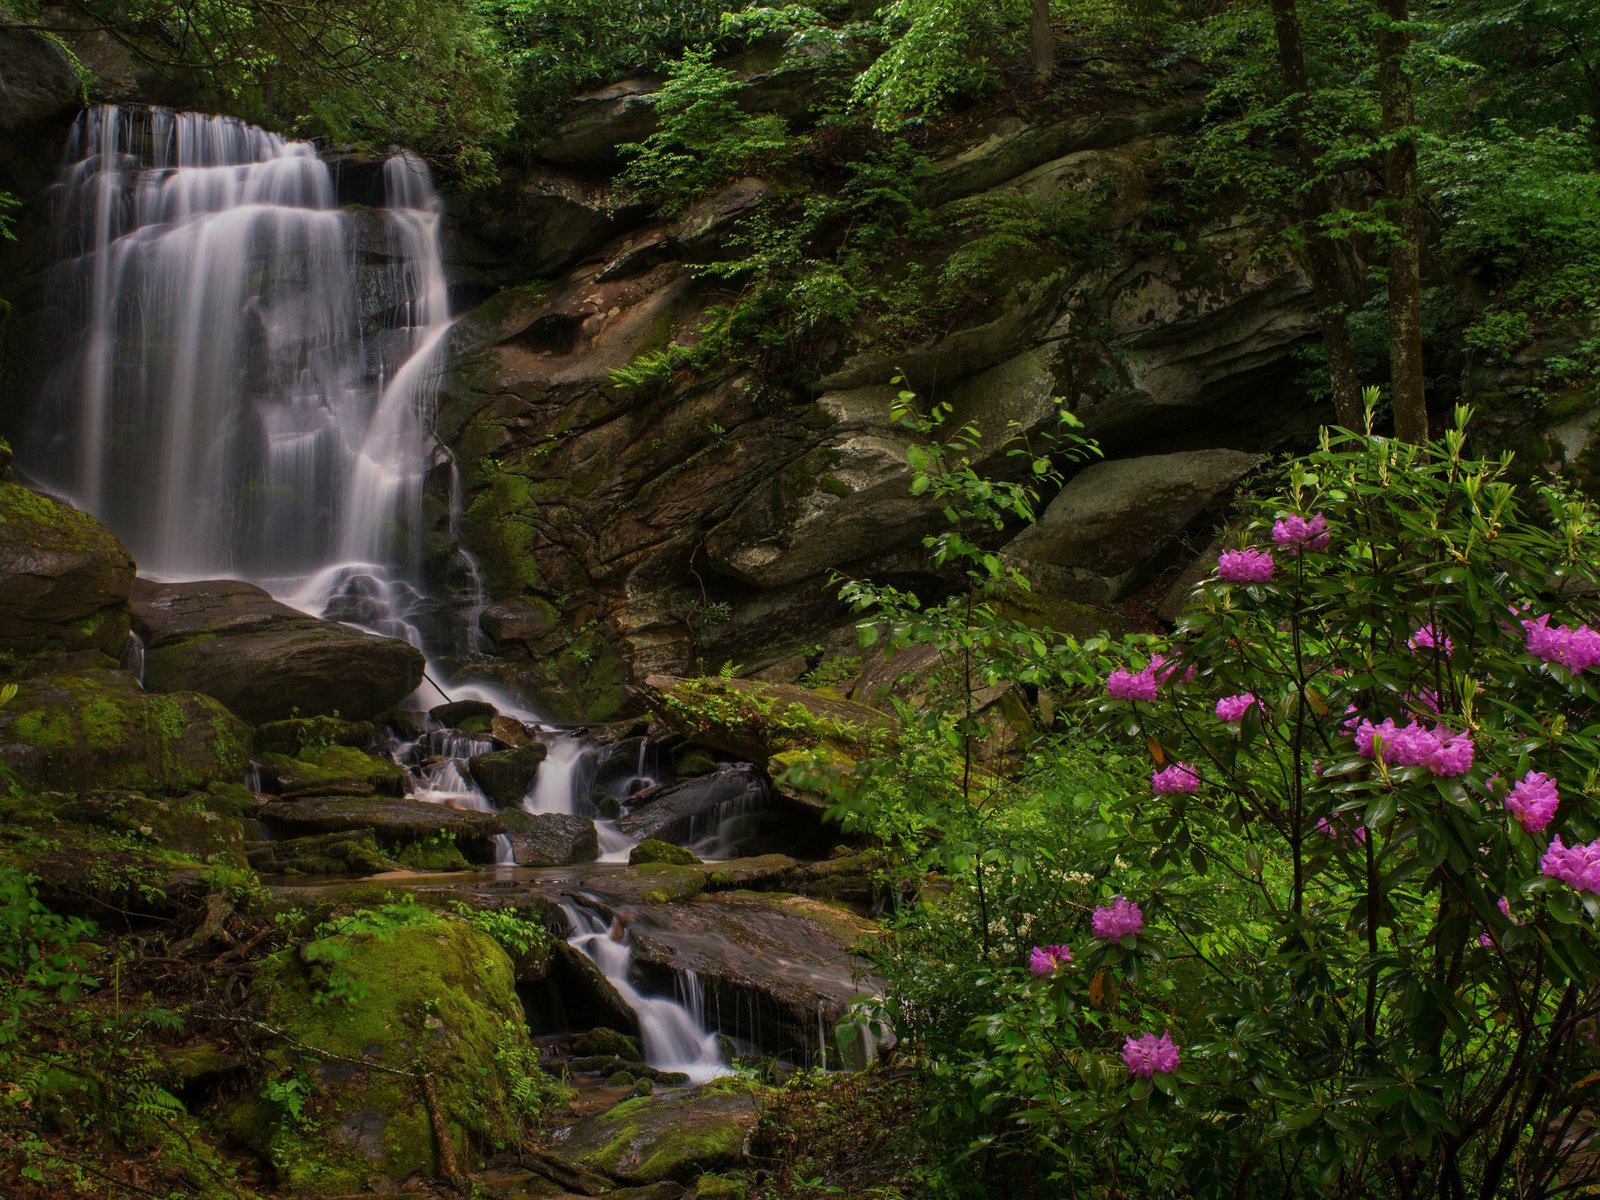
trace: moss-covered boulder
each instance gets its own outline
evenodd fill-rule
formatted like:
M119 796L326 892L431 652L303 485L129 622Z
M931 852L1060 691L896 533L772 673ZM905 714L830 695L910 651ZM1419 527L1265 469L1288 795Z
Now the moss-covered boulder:
M371 831L381 846L396 848L434 839L473 844L489 842L503 828L492 814L463 811L423 801L388 797L330 796L263 802L256 813L272 830L298 836L345 831Z
M761 1113L761 1093L743 1086L723 1087L712 1085L693 1092L666 1097L639 1097L622 1103L576 1126L562 1149L581 1163L629 1184L649 1184L667 1180L687 1183L703 1173L738 1167L744 1160Z
M266 791L291 797L302 795L404 795L408 778L404 769L392 760L369 754L348 745L323 745L300 750L296 756L272 753L255 756L260 786Z
M547 756L547 747L536 742L512 749L476 755L467 760L473 778L491 801L500 807L515 806L533 784L540 765Z
M254 729L254 749L260 753L275 753L293 757L303 752L333 745L357 748L366 747L373 739L375 730L372 722L344 720L332 717L320 716L263 723Z
M129 632L128 601L136 564L113 534L90 515L10 482L0 482L0 665L15 663L42 653L71 653L90 649L114 657L120 655Z
M202 790L213 781L235 781L243 775L249 743L248 730L222 705L208 696L186 693L152 695L143 691L129 674L114 670L92 670L81 673L49 675L22 680L12 701L0 709L0 758L12 780L27 786L77 790L116 788L163 792Z
M267 1052L269 1083L263 1094L241 1100L232 1112L232 1128L272 1166L283 1189L325 1196L393 1186L415 1176L439 1176L442 1167L434 1126L435 1117L469 1168L497 1149L518 1146L541 1083L507 955L494 940L464 921L446 918L407 903L354 913L333 925L327 935L269 959L251 988L252 1000L264 1023L287 1035ZM272 1099L273 1089L300 1100L298 1121L285 1102Z
M340 830L328 833L261 843L250 847L246 855L252 868L264 874L304 875L374 874L400 868L402 864L382 851L370 830Z
M657 863L666 863L680 865L689 865L699 863L699 859L690 850L656 838L647 838L632 848L629 855L629 863L635 865Z
M693 678L653 675L646 678L643 696L651 708L669 727L693 741L746 760L763 763L776 754L800 748L829 747L856 759L885 750L899 731L895 718L877 709L799 686L768 683L750 679Z
M146 642L146 685L154 691L198 690L216 697L251 722L279 721L300 716L337 715L347 719L367 719L399 703L420 684L424 663L421 653L407 643L310 617L276 601L262 589L235 579L159 585L139 579L132 594L134 625Z

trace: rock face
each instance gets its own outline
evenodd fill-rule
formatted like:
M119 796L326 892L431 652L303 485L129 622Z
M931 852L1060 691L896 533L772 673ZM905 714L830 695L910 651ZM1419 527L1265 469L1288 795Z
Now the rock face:
M1094 604L1109 605L1118 601L1137 585L1168 544L1211 510L1243 475L1264 461L1264 457L1220 448L1132 458L1094 464L1073 478L1042 513L1038 522L1007 544L1006 551L1037 586L1040 582L1056 591L1073 593Z
M97 651L113 658L121 654L129 633L128 601L135 570L133 559L113 534L90 515L10 482L0 482L0 655L16 660L47 652Z
M201 789L215 780L236 781L243 773L249 745L248 731L225 707L212 698L190 692L150 696L126 672L97 669L70 674L48 675L22 680L12 701L0 709L0 759L15 778L27 785L75 791L107 786L159 791Z
M950 404L949 428L979 427L973 467L991 475L1016 470L1006 442L1015 433L1042 447L1062 395L1111 460L1189 455L1183 495L1155 489L1149 541L1092 547L1081 536L1059 564L1042 542L1022 546L1051 574L1041 615L1065 610L1078 630L1113 621L1100 609L1166 565L1179 537L1256 455L1315 427L1294 385L1294 351L1315 335L1313 296L1295 267L1258 252L1260 232L1223 214L1207 225L1173 229L1164 170L1177 138L1203 115L1203 91L1182 68L1119 77L1111 106L1028 121L1007 113L973 121L935 153L919 199L934 225L958 237L963 206L1081 204L1095 253L1025 256L1008 266L1010 294L967 312L936 338L908 344L846 331L773 379L742 366L664 368L651 383L619 388L611 373L672 342L692 345L722 293L700 268L741 251L733 235L774 203L754 181L737 181L669 223L649 224L644 213L597 209L595 187L616 169L614 146L649 132L656 79L629 80L577 101L540 146L513 205L575 205L586 213L571 257L540 249L523 256L551 274L540 287L500 292L454 328L438 426L463 468L465 534L483 564L491 601L481 627L504 658L493 678L570 717L605 717L628 698L622 688L653 673L686 675L729 659L750 671L809 653L847 620L830 573L903 578L922 591L942 589L920 540L945 526L937 501L909 495L911 434L890 415L900 373L924 403ZM804 98L819 76L748 70L747 107L804 118ZM498 233L489 201L473 202L486 253ZM1134 468L1124 500L1143 515ZM1021 529L986 535L996 550Z
M713 833L723 814L735 811L751 811L761 806L766 796L766 786L755 768L747 764L730 764L714 772L660 790L646 797L617 821L618 830L631 838L673 841L691 841Z
M576 816L548 813L532 814L513 809L500 814L500 821L511 841L514 860L518 866L537 867L563 866L590 862L599 856L598 834L592 822Z
M238 580L158 584L140 580L133 592L133 622L147 645L146 686L155 691L197 690L215 696L247 720L261 722L299 716L336 715L356 720L372 717L406 698L420 683L425 660L416 649L397 639L379 637L308 616L275 601L264 590Z

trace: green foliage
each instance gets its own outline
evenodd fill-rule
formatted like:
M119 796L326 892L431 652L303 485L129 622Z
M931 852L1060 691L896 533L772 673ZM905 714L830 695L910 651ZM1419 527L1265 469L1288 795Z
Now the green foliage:
M540 134L563 102L576 93L642 71L660 71L687 48L715 42L722 5L673 0L480 0L480 8L496 33L512 73L512 89L521 126L530 134Z
M16 1043L21 1036L27 1012L46 1004L74 999L84 987L95 985L81 943L95 931L93 924L78 918L58 916L41 903L28 877L10 868L0 868L0 1066L6 1061L4 1047Z
M1010 773L978 788L951 784L964 733L953 715L908 738L848 809L947 874L950 889L904 915L901 938L884 950L887 1013L922 1069L930 1137L947 1158L982 1152L988 1188L1004 1178L1026 1195L1377 1196L1533 1194L1592 1181L1597 1167L1565 1133L1600 1062L1590 1031L1600 1019L1600 898L1541 873L1551 832L1578 846L1600 835L1589 798L1600 776L1600 690L1588 676L1530 656L1514 619L1550 615L1552 625L1596 622L1600 524L1584 504L1553 485L1518 492L1508 462L1468 456L1462 415L1443 440L1424 447L1335 431L1245 512L1240 542L1269 547L1275 520L1324 513L1331 544L1278 558L1269 583L1205 582L1170 645L1145 637L1119 647L1098 639L1051 662L996 659L992 679L1051 669L1056 687L1105 672L1105 654L1151 679L1155 700L1092 699ZM1350 735L1362 717L1470 736L1474 755L1440 771L1361 754ZM1563 799L1551 829L1531 834L1504 808L1507 788L1533 770L1551 775ZM1118 1058L1124 1039L1166 1031L1183 1049L1178 1073L1133 1078ZM1143 928L1109 942L1091 937L1089 911L1120 894L1140 904ZM1073 961L1038 976L1024 971L1029 945L1072 944ZM1155 795L1144 776L1181 763L1199 779L1198 790ZM953 1168L929 1194L975 1196L970 1173ZM1212 711L1218 699L1248 693L1258 701L1229 725ZM1422 626L1450 639L1448 653L1416 644Z
M16 237L13 227L15 210L21 206L21 201L13 194L7 191L0 191L0 238L9 241L15 241Z
M515 909L475 909L458 900L449 905L453 911L474 926L490 936L515 957L548 949L552 944L552 937L542 924L530 919Z
M363 941L390 942L398 930L432 923L440 919L436 913L417 905L413 894L406 893L397 901L387 902L375 908L359 908L350 913L316 925L312 939L299 949L300 959L312 968L315 987L312 1004L355 1007L371 995L368 986L344 969L343 965L357 954Z
M664 216L674 214L690 201L740 173L771 166L792 148L782 117L745 113L735 99L741 86L728 71L713 64L710 49L691 49L669 67L667 79L652 99L658 120L658 128L641 143L625 143L617 149L630 160L617 182L655 205Z

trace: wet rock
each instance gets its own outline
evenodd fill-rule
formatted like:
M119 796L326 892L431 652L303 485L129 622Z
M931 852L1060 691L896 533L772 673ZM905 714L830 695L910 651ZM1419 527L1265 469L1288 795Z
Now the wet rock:
M133 623L147 644L146 685L153 691L198 690L217 697L247 720L258 723L302 716L333 715L356 720L369 718L405 699L420 683L424 664L421 653L406 643L313 618L281 604L253 585L229 580L160 585L139 579L133 589Z
M303 752L331 745L349 747L364 747L372 743L375 727L370 721L347 721L330 717L313 717L266 723L256 726L252 742L257 752L282 754L293 757Z
M565 866L593 861L599 854L598 836L593 822L568 814L529 813L512 808L499 814L499 822L509 835L516 865L535 867Z
M1095 604L1113 604L1143 581L1174 539L1214 510L1241 477L1265 460L1264 456L1217 448L1096 463L1075 476L1041 514L1039 521L1006 544L1006 552L1035 582Z
M21 660L44 653L100 652L115 659L126 644L129 625L128 600L134 573L133 559L116 537L93 517L13 483L0 482L0 662Z
M256 813L260 819L283 830L302 833L370 830L382 846L398 846L443 835L461 841L487 841L502 830L498 820L490 814L463 811L415 800L353 797L327 797L263 802Z
M681 865L697 864L700 860L687 849L656 838L646 838L630 850L629 863L633 865L656 863L667 863Z
M617 829L631 838L690 841L696 837L714 833L719 811L740 807L752 809L760 806L766 797L765 782L751 764L726 764L717 771L650 793L648 802L630 810L617 820Z
M565 942L556 942L553 948L556 967L556 983L562 1004L570 1019L577 1023L608 1027L636 1037L639 1033L637 1017L596 964L580 951Z
M723 1031L758 1044L762 1052L802 1062L817 1061L823 1037L830 1060L838 1052L833 1028L856 998L879 991L883 986L868 961L855 951L882 934L879 926L843 908L804 897L733 890L711 894L672 908L670 920L659 920L648 910L634 914L629 924L636 965L674 973L695 970L708 996L724 1014L733 1014L737 1027Z
M20 681L14 700L0 708L0 758L12 778L23 785L87 790L99 787L123 787L146 791L201 790L215 780L235 781L242 775L249 743L249 732L228 710L212 698L188 692L159 695L147 694L126 672L97 669L69 675L46 675Z
M462 700L442 704L430 709L428 715L434 722L445 727L470 732L487 731L490 723L498 714L494 705L484 701L474 700Z
M524 723L503 715L497 715L490 719L490 732L495 739L509 747L516 748L537 744L537 738L534 730Z
M623 1103L574 1127L563 1146L564 1152L591 1167L625 1183L649 1184L667 1180L688 1183L703 1172L737 1167L746 1155L761 1112L761 1094L741 1086L739 1091L719 1090L712 1086L674 1097L641 1097Z
M533 784L540 765L548 754L547 747L539 742L507 750L472 756L467 763L473 778L493 803L502 808L517 805Z

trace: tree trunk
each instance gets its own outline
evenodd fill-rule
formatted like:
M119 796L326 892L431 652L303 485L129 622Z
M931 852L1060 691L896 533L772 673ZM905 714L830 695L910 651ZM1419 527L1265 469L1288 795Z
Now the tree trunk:
M1055 63L1055 47L1049 0L1033 0L1030 23L1030 58L1038 82L1047 82L1053 76Z
M1380 0L1379 85L1382 128L1385 145L1383 160L1386 210L1393 227L1388 256L1388 327L1396 437L1418 445L1428 439L1421 332L1421 215L1418 200L1417 160L1413 126L1413 99L1407 59L1409 40L1407 0Z
M1334 211L1333 191L1321 177L1315 153L1307 135L1305 118L1309 88L1296 0L1271 0L1281 83L1288 95L1296 158L1308 182L1300 204L1300 217L1307 239L1302 261L1315 294L1338 424L1352 429L1361 430L1364 412L1348 324L1348 306L1354 290L1337 247L1315 227L1318 220Z

